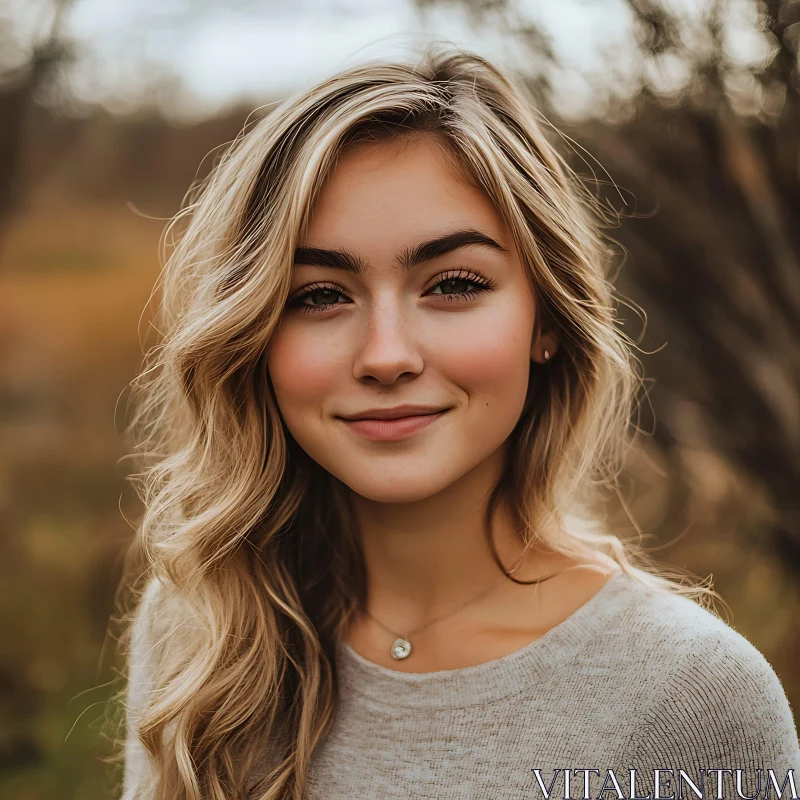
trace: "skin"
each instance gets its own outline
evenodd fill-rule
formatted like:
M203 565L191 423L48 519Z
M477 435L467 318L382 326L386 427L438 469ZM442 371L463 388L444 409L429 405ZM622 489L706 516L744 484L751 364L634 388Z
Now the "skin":
M425 672L480 664L519 649L569 616L601 587L608 577L580 568L538 585L516 586L499 572L483 537L482 516L488 494L499 476L504 450L523 408L530 369L543 369L545 348L553 358L559 346L551 332L534 339L535 304L513 235L487 196L470 184L430 138L417 136L343 154L319 197L302 247L348 250L368 266L361 275L326 266L295 263L288 305L267 350L267 363L280 411L290 432L306 453L350 488L367 563L368 611L394 632L409 632L443 616L447 618L411 636L414 649L408 660L396 661L388 653L394 637L366 614L355 620L345 639L361 655L388 668L409 672ZM437 421L399 441L375 442L362 436L336 416L409 403L450 409ZM472 244L405 270L395 260L404 250L447 233L470 228L489 236L505 249ZM540 547L532 551L514 575L522 581L544 576L575 564ZM522 545L509 514L502 508L495 521L496 548L507 568L515 567ZM479 291L475 279L492 282L489 290ZM489 587L489 594L464 606ZM312 283L316 291L301 296ZM309 312L299 306L323 307Z

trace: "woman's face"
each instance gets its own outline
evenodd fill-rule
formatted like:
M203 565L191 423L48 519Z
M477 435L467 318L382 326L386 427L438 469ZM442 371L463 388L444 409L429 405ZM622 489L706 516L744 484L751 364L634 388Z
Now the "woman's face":
M267 350L267 364L280 411L291 434L312 459L361 496L379 502L412 502L440 492L500 450L522 413L532 358L541 363L545 346L553 355L556 342L547 337L533 343L535 306L512 235L486 195L458 178L433 141L422 139L393 141L343 155L320 196L306 237L297 251L288 305ZM352 422L343 419L403 405L422 407L400 412L405 420Z

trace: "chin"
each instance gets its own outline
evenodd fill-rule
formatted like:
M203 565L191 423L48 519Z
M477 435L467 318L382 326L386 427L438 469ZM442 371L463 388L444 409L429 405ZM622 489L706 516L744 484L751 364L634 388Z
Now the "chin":
M431 478L426 480L424 475L417 474L405 478L388 475L383 479L373 476L356 479L351 476L340 478L353 492L372 502L391 504L412 503L423 500L436 494L450 485L451 481Z

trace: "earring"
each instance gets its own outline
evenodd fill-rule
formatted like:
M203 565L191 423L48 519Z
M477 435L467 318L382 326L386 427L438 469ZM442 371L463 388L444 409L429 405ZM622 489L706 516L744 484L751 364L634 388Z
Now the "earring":
M548 350L544 350L544 357L545 361L549 360L550 356L550 354Z

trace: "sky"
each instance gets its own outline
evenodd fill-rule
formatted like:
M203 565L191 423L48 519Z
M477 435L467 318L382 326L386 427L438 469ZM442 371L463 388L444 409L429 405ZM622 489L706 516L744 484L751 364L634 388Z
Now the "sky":
M69 72L69 92L83 103L104 103L111 111L126 112L153 98L165 114L177 118L203 118L241 101L256 103L273 101L344 66L372 57L408 53L411 46L441 37L484 55L504 67L523 71L532 57L517 39L488 25L472 26L456 3L423 15L411 0L73 0L64 23L81 56ZM553 35L552 45L563 67L552 75L564 116L581 115L597 101L597 76L620 91L634 70L633 22L624 0L517 0L511 3L519 17ZM50 23L53 0L2 0L16 19L19 39L39 37ZM753 36L747 37L749 0L737 0L732 6L742 15L730 44L749 58L754 50ZM678 65L665 60L658 77L667 89L687 78ZM701 11L710 0L669 0L676 13L692 14Z

